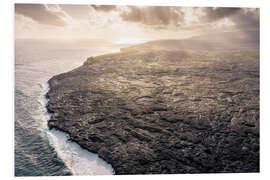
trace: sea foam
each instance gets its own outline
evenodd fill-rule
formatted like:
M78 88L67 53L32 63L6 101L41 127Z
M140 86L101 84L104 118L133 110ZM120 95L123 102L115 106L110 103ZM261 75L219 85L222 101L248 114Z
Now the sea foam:
M115 173L111 165L106 162L97 155L86 150L81 148L77 143L69 141L69 136L68 134L55 129L49 130L47 126L47 122L50 118L50 114L47 111L46 106L48 102L47 98L45 96L49 89L48 83L41 85L43 91L40 103L42 104L42 110L43 114L42 123L42 127L45 131L50 144L54 147L59 157L64 161L66 165L73 175L111 175Z

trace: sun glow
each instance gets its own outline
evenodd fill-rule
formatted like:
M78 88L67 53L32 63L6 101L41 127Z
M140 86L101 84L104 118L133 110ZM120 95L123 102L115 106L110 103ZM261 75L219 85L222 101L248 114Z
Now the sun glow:
M147 40L145 39L133 37L129 37L127 38L121 38L114 41L116 44L137 44L146 42Z

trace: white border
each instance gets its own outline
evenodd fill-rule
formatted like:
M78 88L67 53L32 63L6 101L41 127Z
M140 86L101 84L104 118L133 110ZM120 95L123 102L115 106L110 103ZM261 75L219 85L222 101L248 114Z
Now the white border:
M269 103L270 97L269 78L268 80L270 64L269 51L269 34L270 30L269 26L270 8L269 4L267 0L158 0L96 0L28 0L4 0L0 6L1 30L1 52L1 59L0 57L1 65L0 74L1 82L0 104L1 116L1 126L0 135L2 144L1 145L1 150L0 175L6 179L14 179L14 151L13 147L14 139L14 102L14 50L14 44L13 40L14 36L13 26L14 20L13 8L14 3L30 3L73 4L106 4L129 5L160 5L181 6L228 7L260 7L261 37L261 54L260 85L260 108L261 114L260 119L261 127L260 131L261 139L261 143L260 147L261 151L261 173L241 174L221 174L171 175L119 176L92 176L80 177L80 179L108 179L124 179L128 178L131 179L144 178L142 179L155 178L159 179L168 178L177 179L181 178L188 179L225 179L227 180L231 178L246 179L250 179L254 180L255 178L264 179L269 179L270 175L269 160L270 160L269 155L270 151L269 146L270 139L268 138L270 125L269 124ZM76 179L79 177L39 177L45 179ZM18 179L33 179L31 178L23 177Z

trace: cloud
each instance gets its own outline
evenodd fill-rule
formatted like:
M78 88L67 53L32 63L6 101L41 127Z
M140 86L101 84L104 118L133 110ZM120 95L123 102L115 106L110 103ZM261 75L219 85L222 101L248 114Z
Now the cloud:
M55 8L50 7L50 9L48 6L41 4L15 4L15 13L18 14L25 16L30 18L41 24L44 24L58 26L64 26L66 25L66 21L65 23L64 19L66 16L66 14L57 6L55 6Z
M208 22L218 21L223 19L226 18L230 19L239 29L244 30L258 29L259 27L259 9L253 8L223 8L219 7L221 8L204 8L205 15L204 20L206 20Z
M259 13L259 9L251 8L247 8L245 9L240 9L242 10L238 13L232 16L231 19L235 24L236 28L241 31L246 35L246 37L252 38L254 40L259 40L260 30L260 22Z
M63 36L68 37L73 33L73 37L82 37L103 36L103 34L108 34L108 38L112 38L121 37L124 33L134 36L143 36L159 38L164 37L168 38L179 37L190 37L191 35L210 34L216 32L234 32L239 31L240 34L257 39L259 38L259 9L251 8L229 8L219 7L215 8L209 7L186 7L164 6L125 6L103 5L62 5L51 4L47 5L37 4L15 4L15 14L16 26L18 31L17 35L23 36L28 35L30 31L35 33L39 36L38 31L42 31L44 35L48 33L47 37ZM19 30L24 27L25 31ZM54 26L44 26L44 24Z
M231 19L240 29L244 31L247 30L258 30L259 28L260 21L259 18L259 9L254 9L255 8L251 9L243 9L238 13L231 17Z
M157 30L164 29L172 28L191 29L196 29L196 27L204 28L219 27L216 25L223 25L226 30L226 24L231 25L230 22L232 22L242 30L245 28L258 27L258 18L255 18L256 11L252 10L247 11L245 8L229 7L186 7L164 6L125 6L103 5L91 5L90 7L96 12L101 12L106 13L113 12L117 12L119 16L123 21L128 22L132 22L148 26L148 28L153 28Z
M65 12L73 18L75 19L79 19L84 20L82 19L87 19L89 15L89 7L86 5L82 5L60 4L59 6L62 10L63 11Z
M217 27L217 25L224 25L226 26L221 26L220 32L223 29L227 31L229 30L234 31L241 31L241 32L257 38L258 40L259 28L260 30L259 23L260 25L259 14L259 9L253 8L227 8L222 7L214 8L206 7L208 8L200 8L203 10L204 14L201 18L202 24L204 24L207 26ZM226 22L227 20L227 23L223 23ZM231 29L226 29L229 28Z
M224 18L227 18L241 10L241 8L239 8L217 7L218 8L206 7L208 8L203 8L205 13L205 15L204 20L210 22L220 20Z
M209 25L210 28L206 29L205 34L213 34L217 33L216 37L220 36L221 39L223 35L227 40L233 41L233 39L245 39L245 42L249 41L257 44L259 41L260 30L260 26L259 9L253 8L204 8L205 16L204 14L203 20L206 26ZM228 35L233 35L233 37L228 37ZM226 35L225 31L226 32L231 32ZM222 25L219 28L218 25Z
M144 7L128 6L128 9L120 13L120 17L124 20L127 21L140 23L146 25L153 25L160 28L169 25L173 25L178 26L182 24L184 19L184 14L179 7L168 7L154 6Z
M113 5L91 5L91 7L98 11L103 11L108 12L109 11L116 10L117 6Z
M259 14L258 9L253 8L247 9L248 8L228 7L186 7L164 6L106 6L102 5L98 6L92 5L91 7L96 13L102 12L101 15L105 17L105 14L113 12L118 14L119 17L123 22L128 23L130 22L137 23L143 29L151 29L155 30L159 32L165 29L177 32L178 31L185 31L201 33L209 32L213 32L220 31L218 32L229 31L238 31L244 34L248 34L258 39L259 25ZM111 19L109 24L114 24L116 20Z

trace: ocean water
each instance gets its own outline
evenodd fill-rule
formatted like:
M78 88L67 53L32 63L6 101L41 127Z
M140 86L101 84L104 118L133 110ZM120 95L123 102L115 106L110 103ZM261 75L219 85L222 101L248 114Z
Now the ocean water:
M91 41L86 41L82 42L78 41L59 42L40 40L16 40L15 43L15 176L55 176L62 175L107 175L115 173L111 166L96 155L81 148L76 143L68 141L67 134L56 130L48 130L47 123L50 117L46 109L47 100L45 95L49 89L47 81L53 76L73 69L81 65L85 61L87 57L112 52L119 51L121 46L103 42Z

